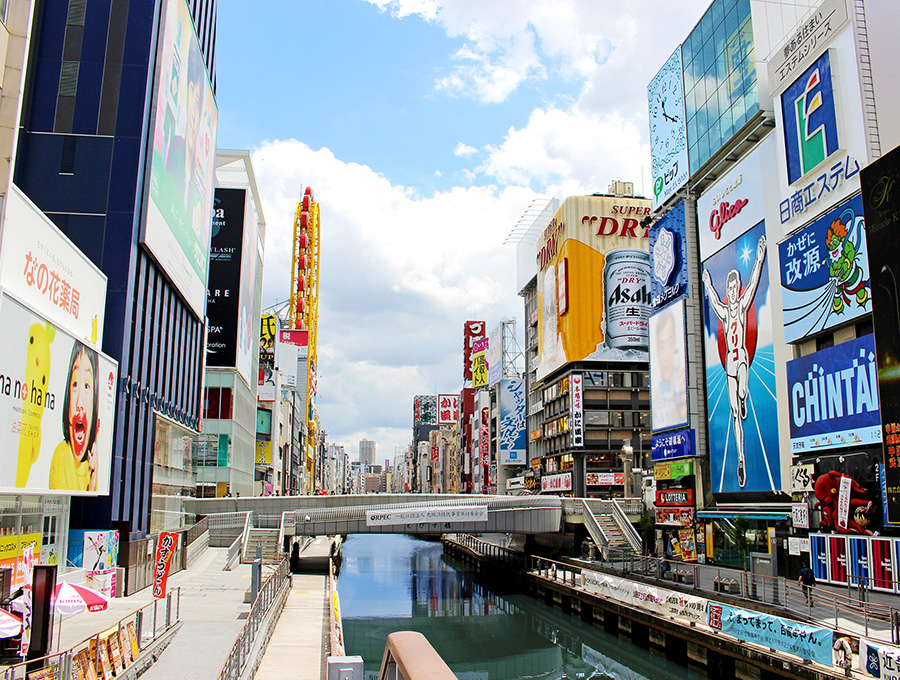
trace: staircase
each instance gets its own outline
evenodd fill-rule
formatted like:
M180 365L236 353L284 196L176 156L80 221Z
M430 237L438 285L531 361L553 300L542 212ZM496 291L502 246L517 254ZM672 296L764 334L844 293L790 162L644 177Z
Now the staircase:
M628 552L632 551L632 547L630 543L623 533L615 519L610 514L603 514L594 516L609 541L609 547L614 550Z
M281 547L278 543L279 533L279 528L251 528L249 532L248 538L243 548L242 563L252 563L256 556L256 547L258 543L262 544L262 557L263 563L276 563L282 558L282 552Z

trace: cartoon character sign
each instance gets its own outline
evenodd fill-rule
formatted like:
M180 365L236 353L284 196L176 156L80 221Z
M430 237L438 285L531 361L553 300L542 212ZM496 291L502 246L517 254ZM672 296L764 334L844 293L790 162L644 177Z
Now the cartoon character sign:
M30 325L24 377L24 391L34 392L35 398L23 398L23 407L19 437L18 460L16 478L16 488L24 488L27 484L31 469L39 454L41 445L41 425L46 397L49 390L50 364L51 357L50 346L55 336L55 328L49 323L34 323Z
M711 462L714 492L775 491L782 487L777 429L768 425L777 421L777 406L775 398L774 352L768 274L765 264L767 253L764 222L760 222L704 262L702 274L705 296L706 374Z
M814 508L821 510L820 530L849 534L873 535L873 531L868 528L872 524L873 501L866 498L868 490L847 474L834 469L818 476L814 485L816 501Z
M861 198L857 196L849 200L804 229L788 238L779 245L782 293L786 342L793 342L812 334L849 321L871 311L871 289L867 251L865 222L862 210Z

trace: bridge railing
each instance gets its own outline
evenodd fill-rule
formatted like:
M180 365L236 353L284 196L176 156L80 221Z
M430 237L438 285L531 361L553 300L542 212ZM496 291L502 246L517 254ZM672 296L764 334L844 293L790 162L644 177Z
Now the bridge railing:
M616 523L631 546L632 550L639 551L642 549L642 541L637 531L626 515L626 511L615 498L611 501L612 511L612 516Z
M231 570L240 558L243 553L243 548L247 541L249 536L249 532L252 526L252 521L251 517L252 513L248 512L246 513L239 513L244 515L244 519L243 526L239 534L228 548L224 570Z
M456 680L456 676L430 644L423 634L410 631L398 631L388 635L378 678L382 680Z

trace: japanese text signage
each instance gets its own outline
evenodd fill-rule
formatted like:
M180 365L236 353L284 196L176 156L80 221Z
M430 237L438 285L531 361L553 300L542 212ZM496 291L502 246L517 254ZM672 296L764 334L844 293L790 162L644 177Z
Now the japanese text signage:
M823 450L878 443L882 441L874 337L869 335L787 362L787 374L789 401L791 448L794 455Z
M437 424L437 397L434 395L416 395L414 398L414 425L433 425Z
M861 196L857 195L826 214L779 244L783 316L786 342L794 342L840 324L844 324L871 311L871 288L865 226Z
M475 341L486 337L486 331L485 322L481 321L466 321L464 327L464 345L463 374L464 380L472 380L471 356L473 349L473 344Z
M900 151L895 149L868 166L861 173L863 204L866 221L870 271L875 272L872 304L885 465L886 507L890 523L900 522L900 383L897 379L896 357L900 356L900 327L897 322L898 316L897 276L900 272L897 263L897 244L900 240Z
M152 592L154 598L159 599L166 598L167 581L171 565L172 557L177 547L179 535L174 533L162 532L158 538L158 543L154 563L153 587Z
M570 471L565 473L552 475L546 475L541 478L541 492L551 492L572 491L572 475Z
M449 425L457 423L459 419L459 395L449 394L437 394L438 402L438 425Z
M104 322L107 281L106 276L79 250L73 245L41 211L29 201L15 185L10 185L6 209L6 219L2 232L3 247L0 251L0 284L53 323L68 330L80 340L96 347L102 339Z
M490 409L484 406L481 410L481 418L479 434L479 460L480 464L486 466L490 464Z
M652 276L651 287L652 304L655 310L661 309L673 301L687 295L687 281L685 234L685 205L683 200L653 225L650 230L650 255Z
M678 431L652 437L651 452L651 460L656 461L697 455L695 440L694 429L688 429L686 430Z
M488 338L482 338L473 342L471 357L471 370L473 387L484 387L488 385L488 371L487 356Z
M620 486L624 485L624 473L594 473L588 472L586 475L586 484L589 486Z
M663 526L686 527L691 527L694 522L694 508L664 508L656 508L655 513L655 524Z
M498 391L500 414L498 443L499 465L525 465L527 452L526 417L526 396L525 381L521 379L502 379L499 384Z
M573 447L584 447L584 415L583 392L583 375L576 373L569 376L570 384L570 431L571 443Z
M679 462L659 464L654 467L654 478L657 480L667 480L676 479L680 477L692 475L694 471L693 468L693 461L688 460Z

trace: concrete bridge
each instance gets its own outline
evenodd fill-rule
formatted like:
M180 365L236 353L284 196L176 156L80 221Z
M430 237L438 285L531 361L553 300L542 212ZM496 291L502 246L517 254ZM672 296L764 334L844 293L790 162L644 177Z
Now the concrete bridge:
M204 499L185 499L186 512L212 517L241 514L254 529L278 530L277 545L287 536L315 536L360 533L396 533L419 534L472 533L545 534L565 532L565 524L584 524L597 546L640 550L640 540L632 524L643 511L640 499L599 500L550 496L504 496L448 494L364 494L324 496L280 496Z

